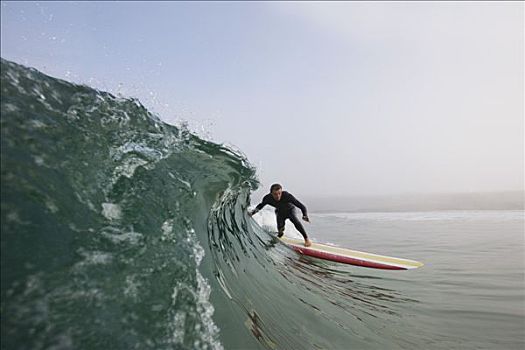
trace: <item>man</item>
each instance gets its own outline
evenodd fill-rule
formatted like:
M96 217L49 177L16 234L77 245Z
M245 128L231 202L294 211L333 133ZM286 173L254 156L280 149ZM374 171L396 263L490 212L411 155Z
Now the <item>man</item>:
M262 202L256 206L256 208L248 214L251 216L258 212L267 204L276 208L275 212L277 217L278 237L282 237L284 233L285 223L285 219L290 219L296 228L302 235L305 241L305 246L307 247L311 246L311 243L302 224L293 212L296 206L302 211L302 219L307 222L309 222L309 220L306 207L291 194L282 190L282 186L278 184L273 184L270 189L270 193L263 197Z

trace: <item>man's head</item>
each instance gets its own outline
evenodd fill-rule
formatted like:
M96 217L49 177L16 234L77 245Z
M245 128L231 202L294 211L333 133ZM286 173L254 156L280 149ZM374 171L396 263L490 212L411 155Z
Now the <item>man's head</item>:
M270 192L275 200L278 201L280 201L282 194L282 186L279 184L273 184L270 189Z

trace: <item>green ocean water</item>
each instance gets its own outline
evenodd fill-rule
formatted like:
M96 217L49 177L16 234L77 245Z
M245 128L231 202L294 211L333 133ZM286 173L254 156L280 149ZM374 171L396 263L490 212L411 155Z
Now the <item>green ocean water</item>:
M312 239L370 252L424 261L425 267L409 271L383 271L348 266L299 256L270 236L274 219L271 212L263 212L253 219L246 215L251 192L257 188L256 171L242 154L229 148L200 139L187 130L165 124L136 101L49 77L35 70L1 60L1 349L491 349L521 349L525 347L524 211L452 211L389 213L311 213L312 224L307 226ZM287 227L287 235L296 234Z

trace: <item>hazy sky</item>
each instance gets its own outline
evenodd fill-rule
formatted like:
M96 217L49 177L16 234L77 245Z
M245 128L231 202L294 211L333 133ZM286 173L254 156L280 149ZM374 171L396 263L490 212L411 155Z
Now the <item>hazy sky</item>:
M280 182L296 195L334 194L347 195L524 190L524 4L520 2L434 2L430 3L374 2L299 3L257 2L80 2L2 2L1 6L1 56L57 77L138 98L151 110L170 123L188 122L192 129L217 142L231 144L242 151L257 168L265 191L272 182Z

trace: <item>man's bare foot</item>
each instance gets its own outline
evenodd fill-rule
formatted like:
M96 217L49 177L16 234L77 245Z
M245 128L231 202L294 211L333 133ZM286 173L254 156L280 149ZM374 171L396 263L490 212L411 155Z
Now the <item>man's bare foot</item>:
M306 248L307 247L310 247L312 244L310 240L308 239L306 239L304 244Z

